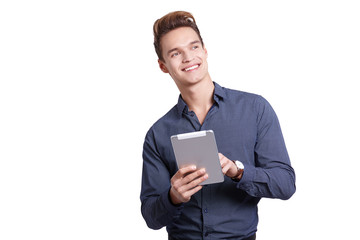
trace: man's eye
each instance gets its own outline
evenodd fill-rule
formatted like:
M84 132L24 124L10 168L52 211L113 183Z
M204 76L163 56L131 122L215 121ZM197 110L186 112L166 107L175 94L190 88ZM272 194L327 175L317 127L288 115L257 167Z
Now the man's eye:
M194 49L194 50L198 48L198 46L193 46L192 49Z
M179 54L180 53L176 52L172 54L171 57L175 57L179 55Z

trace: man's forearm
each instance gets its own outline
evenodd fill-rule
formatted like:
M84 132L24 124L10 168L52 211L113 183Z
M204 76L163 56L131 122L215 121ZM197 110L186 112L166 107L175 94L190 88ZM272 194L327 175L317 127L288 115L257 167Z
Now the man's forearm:
M294 171L291 166L285 165L267 169L255 167L249 165L245 166L245 170L241 180L238 185L239 188L245 191L250 195L256 197L277 198L285 200L290 198L294 194L296 189L295 184L295 175Z
M146 199L142 201L141 210L143 216L149 228L155 229L156 230L168 225L170 223L177 217L181 214L182 204L178 205L173 205L170 201L168 194L168 190L159 196L153 196Z

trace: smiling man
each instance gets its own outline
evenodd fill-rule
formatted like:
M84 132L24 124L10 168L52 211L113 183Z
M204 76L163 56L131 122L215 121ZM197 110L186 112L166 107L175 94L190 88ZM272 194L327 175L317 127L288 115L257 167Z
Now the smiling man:
M285 199L290 198L295 191L295 174L289 159L277 117L269 103L261 96L225 88L212 81L208 69L207 59L208 54L193 16L187 12L171 12L154 23L154 44L160 69L171 76L180 91L178 103L152 126L145 137L143 153L143 168L141 198L141 211L148 226L153 229L159 229L166 226L170 239L256 239L256 235L258 220L257 205L262 197ZM172 135L202 130L213 130L216 136L219 153L219 159L225 179L223 183L200 185L208 176L205 169L197 169L192 165L178 170L170 139Z

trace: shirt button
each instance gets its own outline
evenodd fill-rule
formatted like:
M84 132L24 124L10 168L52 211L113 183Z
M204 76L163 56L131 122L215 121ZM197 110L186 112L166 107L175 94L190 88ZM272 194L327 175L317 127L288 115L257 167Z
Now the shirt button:
M208 213L208 211L206 207L204 210L205 213Z

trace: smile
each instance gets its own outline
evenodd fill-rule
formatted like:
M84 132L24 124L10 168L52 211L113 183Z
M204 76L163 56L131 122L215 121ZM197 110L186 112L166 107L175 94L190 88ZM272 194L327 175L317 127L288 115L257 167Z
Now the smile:
M191 66L183 69L183 71L187 72L198 68L200 65L201 64L198 64Z

